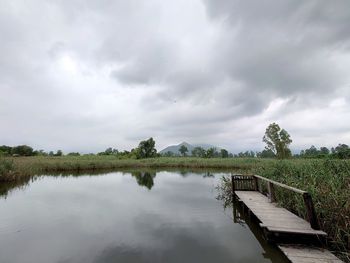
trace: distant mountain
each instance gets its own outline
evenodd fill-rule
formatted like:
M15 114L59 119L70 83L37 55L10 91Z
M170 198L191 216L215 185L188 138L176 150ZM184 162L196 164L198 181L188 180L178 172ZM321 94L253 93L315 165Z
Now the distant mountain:
M183 142L177 145L172 145L167 147L159 152L160 154L164 154L168 152L171 152L176 155L180 155L181 154L179 151L179 150L182 145L186 146L188 150L187 154L190 155L191 155L192 150L196 147L201 147L206 150L210 148L215 148L218 150L222 149L221 148L208 144L193 144L193 145L186 142Z

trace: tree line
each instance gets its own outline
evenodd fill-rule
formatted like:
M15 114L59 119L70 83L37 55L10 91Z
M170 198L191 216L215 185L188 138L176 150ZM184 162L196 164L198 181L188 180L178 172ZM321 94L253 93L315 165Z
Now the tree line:
M265 149L260 152L247 151L236 154L229 153L226 149L222 149L218 150L214 148L205 149L201 147L195 147L190 154L188 148L182 144L179 150L180 156L185 157L189 156L203 158L275 158L282 159L294 157L297 158L333 158L346 159L350 158L350 147L346 144L340 144L337 146L330 149L326 147L320 147L319 149L312 145L309 149L302 150L299 154L293 154L289 148L289 146L292 142L291 136L289 134L286 130L281 128L277 123L271 123L266 129L265 133L262 139L266 144ZM152 137L140 142L138 147L134 148L129 151L125 150L123 151L110 147L105 150L105 151L97 153L97 155L112 155L121 158L129 158L138 159L160 157L175 157L179 156L174 153L169 151L163 154L157 153L154 140ZM32 147L25 145L14 146L14 147L4 145L0 147L0 156L63 156L64 154L61 150L46 152L43 150L34 150ZM65 155L68 156L80 156L80 152L71 152ZM90 155L95 155L92 152Z
M112 148L108 148L103 152L96 153L98 155L113 155L126 158L134 158L138 159L156 157L160 156L155 148L155 142L153 138L149 138L148 140L141 141L138 146L130 151L126 151L120 152L116 149ZM10 146L2 145L0 148L0 156L11 156L15 157L20 156L65 156L63 155L70 156L78 156L82 155L78 152L71 152L65 155L61 150L46 152L43 150L35 150L31 147L27 145L21 145L12 147ZM93 153L88 154L83 155L96 155Z
M1 146L0 147L0 156L62 156L63 154L64 153L60 150L55 151L57 152L49 151L51 152L46 152L43 150L35 150L31 147L27 145L20 145L12 147L10 146L3 145Z
M162 154L162 156L167 157L178 157L180 156L185 157L190 156L194 157L207 158L226 158L233 157L233 154L228 152L226 149L221 149L219 150L213 147L206 149L202 147L198 146L192 149L191 153L190 155L188 149L185 145L181 145L179 149L180 154L177 154L173 152L169 151L168 151Z

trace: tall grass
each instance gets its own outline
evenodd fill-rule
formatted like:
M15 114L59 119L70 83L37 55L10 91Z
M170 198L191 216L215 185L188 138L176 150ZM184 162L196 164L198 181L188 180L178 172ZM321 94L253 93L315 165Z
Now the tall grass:
M256 166L260 166L262 162L268 162L268 161L251 158L251 159L232 159L213 158L209 159L197 158L166 157L143 159L119 159L113 156L66 156L62 157L27 157L7 158L13 162L15 168L14 168L19 176L27 174L32 174L67 171L82 171L108 169L129 168L182 168L207 168L243 170L250 169Z
M2 158L0 158L0 182L8 181L13 180L14 176L15 177L13 161Z

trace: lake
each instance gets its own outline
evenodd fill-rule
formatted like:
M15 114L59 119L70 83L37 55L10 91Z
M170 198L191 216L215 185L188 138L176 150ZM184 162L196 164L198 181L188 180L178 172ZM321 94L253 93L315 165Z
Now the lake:
M255 223L240 216L240 212L231 207L224 209L222 201L215 199L218 194L216 187L224 173L159 171L126 171L92 175L66 176L41 176L23 186L5 190L3 184L0 199L0 262L9 263L69 263L152 262L287 262L277 249L263 240L260 232Z

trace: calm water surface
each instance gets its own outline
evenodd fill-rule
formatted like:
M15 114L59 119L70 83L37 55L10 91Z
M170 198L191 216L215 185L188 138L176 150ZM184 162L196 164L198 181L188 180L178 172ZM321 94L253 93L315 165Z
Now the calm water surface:
M63 176L43 176L23 187L13 189L7 193L2 189L0 199L0 263L64 263L157 262L285 262L280 253L272 246L263 241L255 225L241 217L230 208L224 209L221 201L216 200L217 192L215 188L223 174L164 172L145 173L140 171L131 173L127 172L115 172L101 175Z

